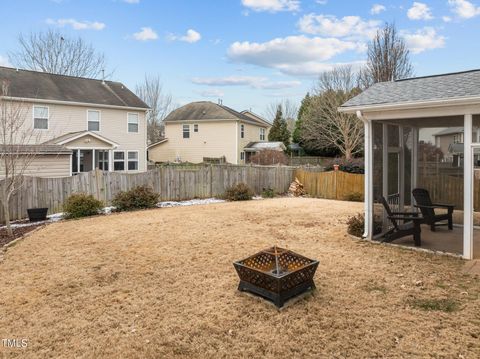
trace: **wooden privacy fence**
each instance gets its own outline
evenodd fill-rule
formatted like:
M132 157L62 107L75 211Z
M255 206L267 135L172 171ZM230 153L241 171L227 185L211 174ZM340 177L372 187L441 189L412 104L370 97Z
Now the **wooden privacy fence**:
M27 177L25 185L11 198L10 213L11 219L18 219L27 217L27 208L49 207L49 213L61 212L64 201L73 193L84 193L91 194L108 205L118 192L127 190L140 185L146 185L152 187L155 192L159 193L162 201L213 197L222 195L228 187L240 182L246 183L257 193L261 193L263 188L271 188L279 193L286 193L293 178L295 167L277 166L243 166L221 165L208 165L204 166L172 166L160 167L144 173L129 174L125 173L94 171L87 173L81 173L75 176L62 178L49 178ZM4 220L3 212L0 207L0 223Z
M436 176L420 176L417 183L418 187L427 189L429 192L433 202L438 203L442 203L453 204L457 210L463 210L464 192L463 193L464 185L464 180L462 176L438 175ZM480 179L474 179L474 196L473 200L475 212L480 208L480 193L478 190L480 187Z
M320 172L312 172L301 169L297 169L295 172L295 176L304 186L305 191L311 196L329 199L345 200L353 197L354 196L364 198L364 174L353 174L340 171Z

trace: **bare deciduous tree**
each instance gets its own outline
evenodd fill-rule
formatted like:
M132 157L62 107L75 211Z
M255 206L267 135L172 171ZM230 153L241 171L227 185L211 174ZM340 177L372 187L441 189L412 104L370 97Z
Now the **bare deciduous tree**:
M172 95L164 92L160 76L145 75L144 81L136 86L136 94L151 108L147 114L147 134L149 143L153 143L156 142L162 138L163 130L164 126L163 121L168 114L178 106L172 101Z
M50 73L83 77L97 78L104 75L102 73L106 67L106 62L104 54L96 51L92 45L87 43L80 37L74 38L70 38L58 31L49 30L44 32L31 33L27 35L20 34L18 39L20 47L19 51L9 54L9 59L12 64L17 67L38 71L42 71Z
M24 176L25 172L38 153L37 146L29 144L38 142L38 137L31 126L26 123L28 117L26 113L26 107L20 102L11 100L8 96L8 84L4 81L0 83L0 198L5 219L8 236L13 236L13 231L11 227L9 213L11 196L24 185Z
M339 150L346 159L350 159L362 150L363 138L363 124L356 116L338 112L337 108L349 99L361 91L354 85L356 76L351 67L347 66L340 68L336 68L320 75L316 88L316 93L312 96L310 104L306 110L302 125L301 131L302 141L308 143L310 148L315 149L335 148Z
M366 88L377 82L393 81L399 79L410 77L414 74L412 65L410 61L409 52L404 40L397 32L395 24L386 23L384 27L378 30L376 35L368 45L367 59L367 63L364 69L360 73L360 82L362 86Z
M265 117L268 121L272 122L276 115L280 105L283 114L283 118L287 121L287 127L290 133L293 133L295 126L295 122L297 118L298 112L298 108L297 104L292 101L288 99L284 99L282 100L273 102L268 105L265 113Z

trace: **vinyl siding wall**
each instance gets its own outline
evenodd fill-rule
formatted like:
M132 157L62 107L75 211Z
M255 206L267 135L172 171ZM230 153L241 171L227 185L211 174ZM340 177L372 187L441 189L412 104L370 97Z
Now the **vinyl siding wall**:
M26 170L24 174L28 176L45 177L65 177L70 176L70 159L71 155L67 154L51 154L47 155L37 155L31 162ZM0 179L4 177L4 168L0 167Z
M149 149L149 159L154 162L172 162L178 160L184 162L201 163L204 157L219 157L226 156L226 162L235 163L238 154L236 152L236 127L237 121L206 121L178 123L165 123L165 136L168 140L165 142ZM190 138L187 139L183 138L183 125L187 123L190 127ZM194 124L198 124L198 132L194 132Z
M260 128L265 128L265 141L268 141L268 135L269 129L266 125L265 127L253 125L248 123L240 122L238 124L238 154L237 152L238 158L238 163L241 164L246 162L240 159L240 154L248 143L261 141L260 138ZM244 138L241 138L241 132L240 130L243 123L245 129Z
M96 107L94 105L84 106L60 105L57 104L25 103L23 105L26 110L22 112L26 117L25 125L33 129L33 106L47 106L49 109L49 126L48 130L35 130L35 136L31 139L31 143L40 143L62 135L67 133L87 130L87 110L95 110L100 111L100 131L94 132L118 144L118 147L114 150L134 150L139 152L139 171L146 171L146 134L145 111L137 111ZM128 133L128 113L138 113L138 133ZM83 143L82 147L86 148L95 147L91 143ZM72 148L76 147L67 143L67 147Z

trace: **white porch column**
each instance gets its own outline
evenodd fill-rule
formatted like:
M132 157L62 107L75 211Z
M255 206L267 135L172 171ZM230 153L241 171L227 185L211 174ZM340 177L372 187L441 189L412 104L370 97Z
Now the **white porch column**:
M92 171L96 170L95 169L95 149L92 149Z
M472 120L472 114L465 114L464 119L464 221L463 244L463 257L466 259L472 259L473 255L473 223L472 219L473 211L473 183L472 148L472 131L473 127Z
M80 170L80 149L77 149L77 173L78 173L82 172Z
M364 232L363 237L369 239L373 239L373 127L371 122L366 119L363 119L364 123L365 143L364 154L365 160L364 169L365 167L364 186L364 200L365 222L365 228Z
M419 133L419 129L415 127L413 128L412 129L412 141L413 139L411 166L411 188L412 190L416 188L417 188L418 174L418 149ZM415 202L412 193L410 193L411 199L412 208L416 208L413 210L417 211L416 207L412 207Z

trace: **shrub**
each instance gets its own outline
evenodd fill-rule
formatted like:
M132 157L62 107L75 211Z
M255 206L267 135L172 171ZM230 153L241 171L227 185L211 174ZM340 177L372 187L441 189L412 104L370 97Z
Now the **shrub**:
M63 206L63 209L65 213L65 218L77 218L95 215L101 211L103 207L103 203L99 200L95 199L92 195L88 195L83 193L79 193L77 194L73 194L67 198Z
M283 151L271 150L264 149L258 152L250 157L250 162L254 164L261 165L274 165L279 164L286 165L288 162L288 158Z
M263 188L262 191L262 197L265 198L273 198L275 197L275 193L273 189L271 188Z
M358 202L363 202L363 196L361 193L357 192L351 192L345 196L345 200L349 201Z
M231 201L236 201L251 200L253 195L254 195L253 191L244 183L239 183L227 189L224 195L224 199Z
M347 232L351 235L361 238L364 232L365 220L363 212L351 217L347 220L347 227L348 225ZM379 218L375 217L373 225L373 235L381 233L382 229L382 223Z
M334 165L339 165L339 170L344 172L360 174L364 174L364 162L363 158L357 158L346 160L343 158L336 158L331 160L325 164L325 170L330 171L334 169Z
M112 202L112 205L115 206L117 211L127 211L139 209L154 208L158 201L159 195L153 191L150 187L146 186L137 186L128 191L120 192L115 196Z

